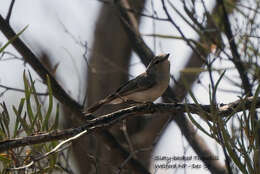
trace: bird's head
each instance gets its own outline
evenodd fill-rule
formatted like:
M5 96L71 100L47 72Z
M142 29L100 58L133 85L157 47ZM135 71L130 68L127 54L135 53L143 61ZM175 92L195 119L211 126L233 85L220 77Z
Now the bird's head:
M158 69L167 68L168 68L170 64L169 65L169 61L168 59L170 55L171 54L162 54L155 56L151 61L148 66L146 72L149 73L153 73L153 71L157 71Z

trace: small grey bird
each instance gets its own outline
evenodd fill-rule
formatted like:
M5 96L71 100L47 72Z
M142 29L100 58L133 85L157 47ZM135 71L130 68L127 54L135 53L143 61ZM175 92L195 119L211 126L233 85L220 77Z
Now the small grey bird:
M169 83L170 77L170 63L168 59L169 54L163 54L156 56L152 59L147 68L146 71L135 78L125 83L112 94L101 100L97 103L91 106L87 110L87 114L95 111L105 104L117 104L129 101L139 102L143 103L144 102L153 102L162 95L167 88Z

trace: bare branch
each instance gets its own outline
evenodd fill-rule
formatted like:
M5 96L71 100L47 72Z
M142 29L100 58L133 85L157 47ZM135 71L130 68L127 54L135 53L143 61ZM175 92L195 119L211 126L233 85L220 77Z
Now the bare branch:
M155 56L151 49L147 46L141 36L141 35L136 27L136 18L130 13L125 10L125 8L129 8L127 1L123 0L117 0L116 4L114 4L118 7L120 14L120 19L127 33L129 39L134 50L139 56L144 64L147 66L152 58Z
M232 61L236 67L239 73L240 77L242 81L242 85L245 91L246 95L252 96L252 86L249 81L249 79L247 75L247 72L244 66L241 61L241 58L238 52L237 46L234 40L234 36L233 36L230 22L228 16L223 0L218 0L218 3L222 6L223 12L223 22L225 29L226 36L227 36L233 57Z
M72 142L72 141L77 139L82 136L86 133L87 133L87 130L85 130L70 138L61 142L57 145L50 151L40 156L33 159L33 161L32 161L28 164L24 166L7 169L10 170L22 170L28 168L34 164L36 162L40 160L49 156L50 155L61 151L68 147L69 146L62 147L65 145L69 145L67 144Z
M80 112L83 108L83 106L76 101L67 94L66 92L56 80L53 76L44 66L39 60L37 56L32 52L20 38L16 38L12 43L12 44L21 55L22 55L26 62L28 62L43 80L45 83L46 81L47 75L49 76L51 83L51 88L52 86L54 96L62 103L74 110L74 112L81 114ZM12 38L16 36L16 34L10 26L0 14L0 29L5 36L10 40Z
M20 92L24 93L25 91L25 90L17 88L10 87L5 85L1 85L0 83L0 88L6 89L5 90L6 93L8 90L17 91L15 92ZM41 95L46 96L50 94L48 93L36 93L36 95ZM2 92L0 95L1 96L2 96Z
M125 119L130 116L143 114L164 113L168 113L174 115L177 113L183 113L188 112L202 116L204 119L205 113L210 117L211 113L210 113L212 106L210 105L183 104L162 103L156 104L150 103L146 103L119 110L112 113L101 116L88 121L88 123L76 128L61 130L56 131L48 133L44 133L32 136L21 138L12 139L0 141L0 152L10 149L22 146L37 144L55 140L59 140L69 138L76 135L81 132L87 130L87 134L92 133L96 131L112 125L120 121ZM250 109L252 103L255 103L256 108L260 108L260 97L248 97L248 98L235 101L231 103L227 104L221 104L221 106L214 106L217 108L216 115L220 117L226 117L241 111L245 109Z
M9 8L8 13L6 19L7 23L11 22L10 21L10 19L12 12L15 1L16 0L12 0L10 5Z
M192 46L190 42L186 37L182 31L179 27L174 21L170 15L167 9L165 4L165 0L162 0L162 5L166 15L167 15L168 19L178 31L186 42L194 52L195 53L199 56L198 57L202 58L204 56L200 54L197 49L196 49Z

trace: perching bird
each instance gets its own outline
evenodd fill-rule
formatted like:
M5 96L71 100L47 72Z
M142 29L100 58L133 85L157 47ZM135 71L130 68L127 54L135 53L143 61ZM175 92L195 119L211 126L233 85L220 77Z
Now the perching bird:
M135 78L129 81L124 84L112 94L108 95L107 97L95 104L91 106L87 109L86 113L91 113L95 111L105 104L117 104L125 102L130 101L141 103L148 102L153 102L162 95L167 88L170 78L170 63L168 59L169 54L163 54L156 56L152 59L147 68L146 71Z

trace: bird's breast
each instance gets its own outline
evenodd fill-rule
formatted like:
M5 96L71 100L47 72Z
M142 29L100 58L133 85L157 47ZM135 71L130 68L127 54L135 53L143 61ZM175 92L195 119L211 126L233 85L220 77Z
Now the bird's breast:
M129 100L133 100L137 102L152 102L154 101L162 95L167 88L169 83L169 77L165 76L163 78L162 76L160 80L157 79L156 84L151 87L151 88L141 91L136 92L132 94L125 96L125 99Z
M130 100L138 102L152 102L156 100L158 98L164 93L168 86L170 78L170 64L168 60L166 62L162 64L162 66L157 69L154 74L153 73L155 82L152 86L146 89L134 92L125 96L121 96L120 98L117 98L112 101L111 100L111 104L116 104L121 103L125 101Z

